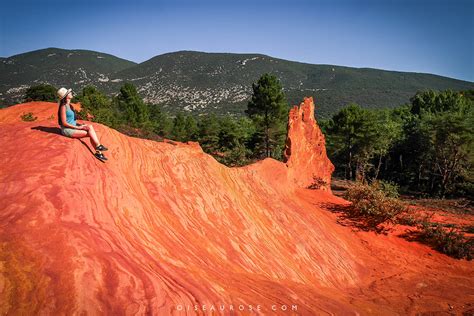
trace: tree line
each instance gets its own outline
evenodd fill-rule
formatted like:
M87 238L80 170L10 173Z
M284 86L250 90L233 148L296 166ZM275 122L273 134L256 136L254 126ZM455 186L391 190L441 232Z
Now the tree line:
M460 195L474 198L474 175L472 171L474 160L474 90L460 92L431 90L416 93L408 103L391 110L371 110L352 104L344 108L327 120L321 121L320 125L326 135L328 151L331 159L336 166L337 175L347 179L368 182L379 179L395 183L404 191L442 197L450 195Z
M331 118L318 121L326 137L327 154L336 167L336 176L361 182L371 182L375 180L382 180L396 184L403 191L443 197L453 195L460 195L474 198L474 175L472 171L474 160L473 142L474 110L474 90L457 92L428 90L416 93L407 104L391 109L372 110L363 108L356 104L350 104L336 113ZM219 116L212 114L197 116L182 111L172 116L159 105L144 102L132 84L125 83L116 96L110 98L93 86L85 87L72 102L81 102L83 111L79 114L86 118L86 112L92 115L92 120L112 127L128 135L159 140L166 138L184 142L189 141L198 141L204 151L212 155L219 161L229 166L241 166L266 157L282 160L286 133L289 106L278 77L264 73L252 87L253 92L243 117ZM25 100L56 100L56 87L42 85L29 88Z

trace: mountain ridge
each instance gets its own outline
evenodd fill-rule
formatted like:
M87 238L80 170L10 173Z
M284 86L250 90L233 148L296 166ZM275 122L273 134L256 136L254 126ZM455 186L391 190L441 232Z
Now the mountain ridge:
M29 85L42 82L60 86L67 86L79 90L90 83L111 96L118 93L120 87L126 82L133 83L145 101L159 104L170 112L187 111L197 114L213 112L242 115L252 92L252 84L264 73L271 73L277 76L281 82L290 104L298 103L304 96L312 95L320 105L320 117L327 117L349 103L357 103L364 107L373 108L391 108L407 102L417 91L429 89L440 90L448 89L459 90L474 89L474 83L430 74L383 70L367 67L359 68L331 65L318 65L276 58L262 54L246 54L202 52L185 50L157 55L139 64L119 59L111 55L106 58L96 59L106 54L83 50L75 52L85 54L85 66L70 63L64 56L74 51L63 50L63 66L58 68L44 66L40 74L35 75L35 71L27 64L22 67L23 78L15 73L14 68L7 68L8 64L15 60L16 55L0 61L0 97L5 105L20 101L22 94ZM31 53L35 55L50 55L41 50ZM39 60L44 60L45 56L39 56ZM103 64L109 58L109 64Z

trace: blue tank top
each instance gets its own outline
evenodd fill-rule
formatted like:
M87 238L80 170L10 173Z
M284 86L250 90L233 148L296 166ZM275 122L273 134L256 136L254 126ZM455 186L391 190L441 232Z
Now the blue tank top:
M66 120L68 124L76 126L76 123L74 111L71 109L69 105L66 105Z

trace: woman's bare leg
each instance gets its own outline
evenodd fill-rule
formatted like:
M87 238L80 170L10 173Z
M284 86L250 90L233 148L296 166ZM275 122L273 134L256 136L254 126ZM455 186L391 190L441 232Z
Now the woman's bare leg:
M75 131L74 131L70 137L73 138L82 138L87 137L89 136L87 131L83 130L77 130Z
M95 131L92 125L88 125L89 127L88 133L90 136L90 141L91 143L94 148L95 149L100 143Z
M88 131L84 130L76 130L71 136L71 138L79 138L90 137L90 141L94 149L100 144L94 129L93 129L92 125L89 125L89 129Z

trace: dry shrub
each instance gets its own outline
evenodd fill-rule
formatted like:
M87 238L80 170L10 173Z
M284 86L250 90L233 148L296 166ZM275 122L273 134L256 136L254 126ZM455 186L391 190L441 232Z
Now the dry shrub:
M457 259L461 259L465 258L468 260L472 259L474 251L474 241L472 238L468 238L462 233L456 230L456 228L452 227L448 230L444 228L441 224L435 223L431 223L427 221L424 221L417 226L420 231L419 238L423 241L430 244L439 251Z
M321 178L322 177L313 176L313 183L306 188L314 190L319 189L326 187L328 187L328 183Z
M27 112L29 113L23 113L25 114L21 115L21 119L26 122L29 122L34 121L38 118L34 116L32 112Z
M377 184L373 185L367 185L358 183L352 186L346 191L345 196L346 199L352 202L351 213L353 216L365 219L366 223L369 228L379 229L382 224L387 223L396 223L398 217L407 211L406 205L397 199L388 196Z

